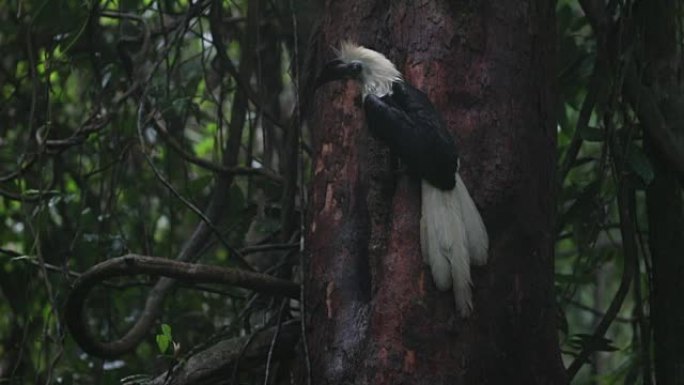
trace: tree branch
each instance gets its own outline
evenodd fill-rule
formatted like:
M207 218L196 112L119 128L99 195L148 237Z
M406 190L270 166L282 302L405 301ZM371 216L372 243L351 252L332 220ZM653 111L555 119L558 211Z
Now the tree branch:
M283 181L282 177L265 169L258 169L238 166L230 167L219 165L191 154L184 150L180 144L173 138L169 134L164 121L159 111L153 111L151 116L155 123L154 126L156 129L170 146L174 150L183 158L189 162L214 172L229 175L257 175L262 176L279 183Z
M598 51L593 71L586 95L581 107L579 116L573 137L565 156L561 167L559 171L559 188L562 188L565 179L572 168L576 160L583 142L581 134L588 126L591 116L598 99L602 92L604 84L603 76L605 76L604 72L606 68L604 64L605 59L602 53Z
M256 92L254 92L249 84L249 78L245 76L241 68L236 68L230 59L227 54L227 49L221 37L223 19L218 11L221 3L214 1L212 4L212 11L209 18L210 30L212 37L212 41L215 46L220 67L219 71L222 75L226 71L234 79L240 90L250 101L260 109L263 115L276 126L283 129L285 125L268 109L264 107L264 103L261 101ZM250 19L247 17L248 27ZM250 31L246 31L248 36ZM254 54L250 51L249 55Z
M608 309L596 328L591 338L585 344L581 351L567 369L568 379L571 381L585 362L595 350L595 343L603 338L606 332L617 316L627 295L635 273L637 261L637 247L635 239L634 212L634 193L632 188L626 180L627 175L620 175L618 182L618 204L620 220L620 226L623 245L624 262L622 275L619 287ZM616 164L622 161L616 159Z
M6 182L14 179L22 175L35 163L38 158L39 157L34 154L28 156L28 160L21 161L18 169L0 177L0 182ZM20 155L20 159L22 158Z
M257 332L253 335L221 341L211 347L183 360L173 371L169 377L166 373L162 373L153 380L149 385L178 385L202 383L211 383L212 379L226 379L239 358L241 367L252 367L262 364L268 355L274 336L279 331L277 326L269 329ZM272 352L274 359L286 358L290 355L299 337L299 321L293 320L283 323L280 327L277 341ZM243 353L243 346L251 339L249 343Z
M67 299L65 310L65 318L66 324L75 340L86 352L95 356L107 358L120 355L122 346L128 346L133 338L127 335L122 338L112 342L101 342L91 335L88 330L84 310L86 300L91 290L103 281L112 278L142 274L154 276L161 276L194 283L209 283L224 284L241 287L276 296L285 296L291 298L299 298L299 286L292 282L272 277L268 275L243 271L238 269L189 263L155 257L130 254L125 256L111 259L96 265L84 273L75 281L73 289Z
M655 95L651 89L641 84L634 62L627 69L624 86L623 90L635 111L640 121L644 126L648 135L652 139L654 144L658 147L668 162L680 175L684 175L684 141L673 132L662 113L656 101Z
M654 145L658 147L668 162L680 175L684 175L684 141L673 132L662 112L651 89L641 84L634 61L630 59L631 63L627 66L623 87L623 92L635 111L640 121L645 126L645 132L652 138ZM590 0L579 0L581 6L599 41L606 39L609 20L606 16L605 8L602 1Z
M228 190L232 184L234 174L217 174L217 182L204 214L210 221L200 221L189 238L184 244L176 259L183 261L195 260L208 241L213 231L209 223L220 223L223 218L224 209L228 202ZM121 355L133 349L149 332L160 313L165 297L174 285L175 280L168 278L161 278L148 294L144 307L135 323L121 339L109 343L111 356ZM223 165L227 167L235 167L238 163L239 149L245 117L247 110L247 103L243 92L237 91L234 96L231 114L230 131L225 145ZM254 50L253 45L254 30L258 21L248 8L248 18L246 39L241 44L241 54L240 71L247 77L252 69L251 62L251 54ZM221 11L220 2L210 0L197 3L196 6L190 6L180 26L186 26L190 19L200 13L210 4L214 5L211 13ZM158 67L162 63L160 59L148 76L147 84ZM165 57L171 48L171 43L159 57ZM222 121L221 113L223 106L219 105L217 109L219 116L218 121ZM223 43L216 40L219 36L214 36L213 44ZM178 40L183 34L179 32L174 40ZM135 83L131 90L138 92ZM143 96L147 91L146 87L142 92Z

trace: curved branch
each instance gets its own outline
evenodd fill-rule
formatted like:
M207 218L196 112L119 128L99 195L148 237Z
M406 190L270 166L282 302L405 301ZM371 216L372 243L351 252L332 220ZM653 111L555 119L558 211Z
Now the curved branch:
M6 182L14 179L21 176L27 170L35 163L38 158L35 154L29 156L29 159L21 164L18 169L0 177L0 182Z
M56 139L40 138L38 143L43 145L47 153L60 153L70 148L71 147L79 145L85 142L91 134L99 132L112 121L112 115L107 115L103 117L98 117L96 112L95 114L82 124L74 134L69 137L60 139Z
M0 182L5 183L20 177L25 173L33 166L43 153L59 153L73 146L83 143L91 134L99 131L111 122L111 116L107 116L99 118L96 112L82 124L72 136L62 139L53 139L41 138L37 135L39 147L39 152L27 155L27 159L20 161L19 167L15 170L5 175L0 176ZM9 193L3 194L9 199L20 200L22 199L20 195Z
M6 198L7 200L18 201L28 203L35 203L47 198L57 195L49 192L47 193L43 193L39 192L35 194L16 193L0 189L0 196Z
M162 258L131 254L105 261L94 266L77 279L66 303L65 312L65 321L73 337L82 349L92 355L105 358L110 358L118 356L137 344L140 338L139 333L147 334L147 330L132 329L122 338L112 342L101 342L89 333L84 311L85 303L89 293L97 285L110 278L143 274L166 277L188 282L215 283L241 287L267 294L292 298L299 298L299 286L293 282L272 277L268 275L243 271L238 269L181 262Z
M581 106L573 137L566 153L559 171L559 188L562 188L564 181L575 163L583 142L581 133L588 127L591 116L593 112L604 87L604 71L606 70L604 61L607 60L600 50L597 55L590 81L587 87L587 93Z

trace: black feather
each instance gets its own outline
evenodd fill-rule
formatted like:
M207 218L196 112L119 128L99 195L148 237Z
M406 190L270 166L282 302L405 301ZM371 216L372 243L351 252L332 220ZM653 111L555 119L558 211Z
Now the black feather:
M391 94L380 97L373 95L366 96L364 106L368 126L372 133L387 144L400 158L406 165L410 173L418 176L436 187L445 190L449 190L455 188L455 174L458 168L458 154L454 140L448 132L441 117L425 94L419 90L404 82L394 82Z

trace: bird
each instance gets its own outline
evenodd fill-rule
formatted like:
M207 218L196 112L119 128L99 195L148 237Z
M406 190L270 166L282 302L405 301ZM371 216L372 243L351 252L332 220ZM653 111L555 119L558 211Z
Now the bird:
M333 48L337 57L324 65L315 80L313 89L317 89L327 83L340 80L355 80L360 84L365 120L369 131L389 147L391 152L397 156L409 174L421 179L421 194L420 243L424 261L429 265L435 286L441 291L452 289L456 308L462 317L468 317L473 310L472 295L471 265L485 265L488 257L489 239L484 222L458 171L460 164L456 144L440 114L425 93L410 84L392 62L382 53L349 41L342 41L339 48Z

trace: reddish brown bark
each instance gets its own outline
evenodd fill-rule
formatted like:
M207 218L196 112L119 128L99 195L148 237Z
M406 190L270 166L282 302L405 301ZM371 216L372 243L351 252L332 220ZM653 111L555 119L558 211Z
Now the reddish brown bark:
M553 5L543 0L513 2L375 1L358 0L329 3L318 40L318 66L332 57L329 47L349 38L387 54L414 85L428 93L460 145L462 176L483 214L492 240L488 266L474 270L474 315L464 320L456 316L452 294L437 292L420 254L419 241L420 192L418 181L394 171L387 148L370 137L365 127L357 86L351 82L326 86L315 95L311 124L315 151L307 243L311 259L307 276L308 339L314 384L566 384L557 341L553 292L552 233L555 151L552 92Z

